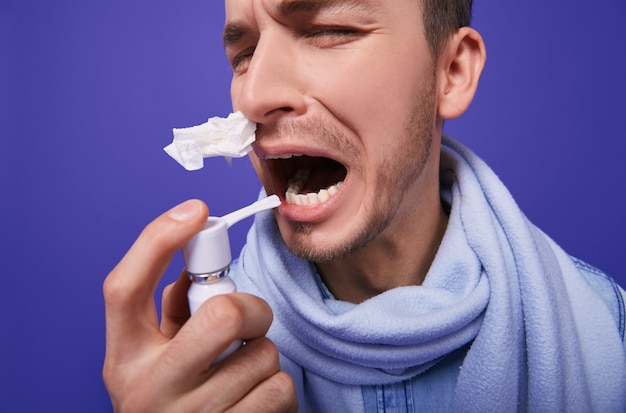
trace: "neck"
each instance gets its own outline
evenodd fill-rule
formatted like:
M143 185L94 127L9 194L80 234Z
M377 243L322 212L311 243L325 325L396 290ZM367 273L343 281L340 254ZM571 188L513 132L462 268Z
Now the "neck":
M424 280L441 242L447 225L447 216L440 204L438 189L433 191L435 196L423 197L419 205L413 205L398 213L393 223L374 240L359 250L340 260L316 264L319 273L326 286L337 299L355 303L359 303L390 289L403 286L420 285ZM425 198L430 198L430 202L424 202Z

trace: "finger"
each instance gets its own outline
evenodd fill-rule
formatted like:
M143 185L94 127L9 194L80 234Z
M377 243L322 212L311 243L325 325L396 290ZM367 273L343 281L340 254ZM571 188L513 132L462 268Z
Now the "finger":
M169 285L164 289L162 299L161 331L163 335L169 338L173 337L187 320L190 316L189 303L188 305L187 293L190 283L187 272L183 271L176 282Z
M241 339L245 340L264 336L269 328L273 317L270 307L264 300L252 295L241 293L233 293L213 297L199 307L194 316L189 319L167 345L162 358L162 362L159 367L172 376L174 382L179 381L183 383L191 376L200 378L207 370L215 358L223 352L234 340Z
M213 368L207 378L203 378L204 382L199 384L197 388L191 393L187 401L187 409L195 411L225 411L231 409L247 397L250 392L280 371L278 351L273 343L265 338L259 338L250 341L242 348ZM263 394L262 390L258 395Z
M138 338L141 332L150 331L158 331L158 323L153 295L158 282L175 252L183 246L193 235L201 230L206 220L208 213L206 205L199 200L192 200L181 204L160 216L147 226L124 257L108 276L104 283L104 295L106 307L107 341L114 345L121 340L127 348L132 338Z
M254 388L230 410L234 413L298 413L298 398L297 400L295 385L292 378L285 371L279 371L259 384Z

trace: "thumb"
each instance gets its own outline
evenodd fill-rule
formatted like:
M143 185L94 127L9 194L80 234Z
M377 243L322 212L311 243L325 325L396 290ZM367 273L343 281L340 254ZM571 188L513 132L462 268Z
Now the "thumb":
M107 339L114 343L119 340L128 342L131 336L141 342L143 334L159 332L158 320L154 298L156 287L176 251L180 249L185 243L203 227L208 215L208 209L202 201L190 200L181 204L160 216L146 227L121 261L111 272L105 281L103 287L106 307Z

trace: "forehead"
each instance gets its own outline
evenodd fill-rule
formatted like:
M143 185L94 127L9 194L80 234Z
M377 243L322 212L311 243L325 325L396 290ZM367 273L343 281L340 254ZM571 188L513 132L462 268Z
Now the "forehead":
M416 0L225 0L226 10L226 23L224 31L224 43L227 48L244 37L256 31L255 27L259 22L260 16L268 16L279 21L286 22L290 19L313 19L320 15L329 22L339 15L342 22L349 18L363 22L371 22L384 20L388 21L390 17L400 15L403 20L408 14L412 22L419 21L413 17L412 12L421 8L416 7Z
M226 0L226 17L244 16L253 14L255 7L262 9L273 15L280 17L287 17L295 14L306 13L317 13L322 11L365 12L373 13L384 8L385 5L393 7L389 0Z
M397 2L408 1L406 0L226 0L226 22L223 35L224 45L227 49L255 32L254 28L257 24L257 14L264 14L281 21L286 21L291 18L313 18L318 15L331 16L342 16L343 19L352 17L367 18L383 14L384 10L389 7L398 6Z

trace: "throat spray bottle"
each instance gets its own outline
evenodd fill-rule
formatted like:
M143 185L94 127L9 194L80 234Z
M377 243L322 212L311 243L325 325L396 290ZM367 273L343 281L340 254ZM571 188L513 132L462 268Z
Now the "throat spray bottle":
M228 229L234 224L256 213L274 208L280 205L280 200L276 195L272 195L241 209L220 217L209 217L203 229L188 242L183 248L183 256L189 277L192 282L188 291L188 297L190 312L193 315L201 304L213 296L231 293L236 291L236 285L229 276L230 266L232 259L228 234ZM214 363L221 361L242 345L242 340L236 340L219 356L215 359Z

